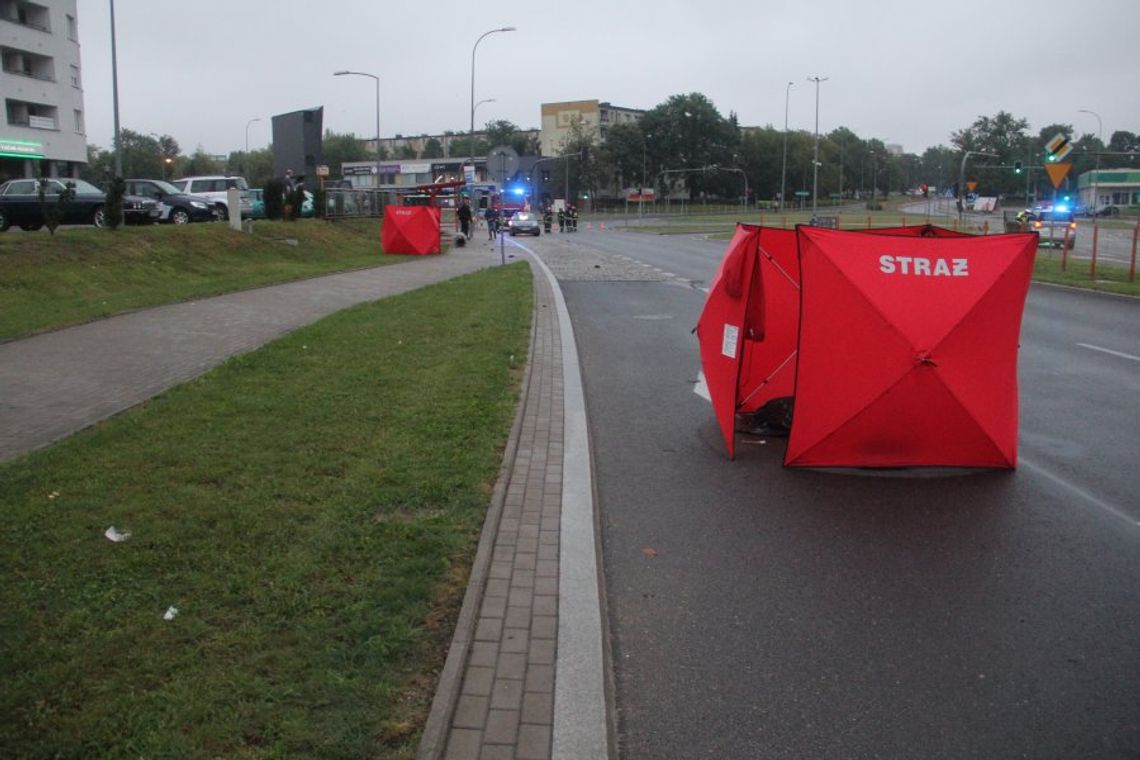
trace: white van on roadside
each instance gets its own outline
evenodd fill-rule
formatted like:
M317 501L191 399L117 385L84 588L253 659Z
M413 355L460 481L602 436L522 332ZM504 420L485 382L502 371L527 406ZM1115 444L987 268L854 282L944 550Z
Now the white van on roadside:
M249 217L252 212L248 183L244 177L234 176L213 175L188 177L175 180L171 183L183 193L210 198L213 202L221 220L228 220L230 216L228 200L228 189L238 188L240 203L240 214L243 219Z

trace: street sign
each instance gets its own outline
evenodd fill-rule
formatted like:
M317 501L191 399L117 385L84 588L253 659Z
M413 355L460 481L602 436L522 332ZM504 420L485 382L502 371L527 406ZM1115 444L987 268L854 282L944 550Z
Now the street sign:
M1054 189L1059 189L1072 165L1071 163L1045 163L1044 167L1050 179Z
M326 165L318 165L316 168L316 175L319 177L326 177L330 175L330 168Z
M1048 161L1056 163L1062 161L1072 150L1072 144L1068 138L1062 133L1058 133L1045 144Z
M798 197L807 197L811 194L807 191L796 191L795 194Z

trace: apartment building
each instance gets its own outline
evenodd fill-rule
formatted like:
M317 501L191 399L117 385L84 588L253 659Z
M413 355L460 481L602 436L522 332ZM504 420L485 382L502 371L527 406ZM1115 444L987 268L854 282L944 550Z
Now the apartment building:
M587 134L591 134L599 144L605 142L609 128L618 124L638 122L645 111L617 106L596 100L541 103L541 142L542 154L546 156L558 156L571 135L572 127L577 123Z
M0 94L4 102L4 120L0 124L0 179L41 175L77 177L81 166L87 159L77 6L77 0L0 0Z

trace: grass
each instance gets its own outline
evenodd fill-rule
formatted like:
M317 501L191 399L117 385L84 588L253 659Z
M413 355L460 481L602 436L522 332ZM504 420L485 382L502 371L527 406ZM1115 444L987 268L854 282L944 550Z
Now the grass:
M181 226L126 227L113 232L91 228L66 228L51 236L45 232L29 233L10 232L0 235L0 340L87 321L134 309L356 268L375 266L403 260L402 256L380 256L379 227L377 220L351 220L331 224L315 220L305 220L293 223L257 221L252 235L235 232L222 224L197 224Z
M427 710L516 404L521 362L528 348L532 288L528 269L522 264L490 270L338 313L62 442L0 467L0 608L0 757L412 757ZM125 543L111 543L102 534L110 525L133 534ZM179 609L173 621L162 619L169 606Z
M1062 271L1062 254L1059 250L1041 248L1038 252L1035 262L1033 278L1036 281L1128 295L1140 296L1140 282L1129 280L1129 268L1122 266L1107 265L1098 261L1095 280L1091 275L1091 262L1087 259L1074 259L1070 257L1067 262L1066 271Z

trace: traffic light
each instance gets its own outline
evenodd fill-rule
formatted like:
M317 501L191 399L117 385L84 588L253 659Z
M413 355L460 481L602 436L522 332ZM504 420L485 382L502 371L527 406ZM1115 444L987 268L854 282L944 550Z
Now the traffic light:
M1014 170L1015 168L1015 174L1021 174L1023 167L1022 161L1015 161Z

